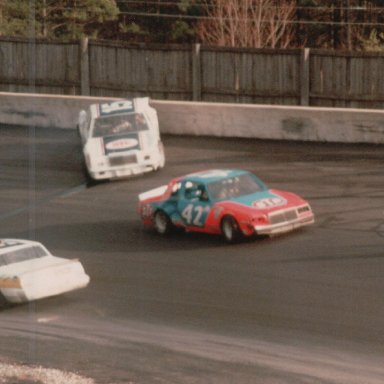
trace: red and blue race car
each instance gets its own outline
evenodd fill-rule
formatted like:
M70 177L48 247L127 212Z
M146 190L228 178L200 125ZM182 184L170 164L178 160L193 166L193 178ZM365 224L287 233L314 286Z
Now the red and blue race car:
M177 227L190 231L214 234L222 234L228 242L233 242L245 236L260 235L272 235L287 232L300 227L314 223L314 215L308 202L296 194L288 192L270 189L256 176L248 171L231 169L233 170L209 170L191 174L171 180L169 184L140 194L138 210L144 225L153 227L161 234L167 234Z

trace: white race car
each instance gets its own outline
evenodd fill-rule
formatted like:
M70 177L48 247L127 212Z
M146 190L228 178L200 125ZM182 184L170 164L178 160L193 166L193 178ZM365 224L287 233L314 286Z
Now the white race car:
M156 110L150 106L148 97L141 97L116 101L108 103L94 104L89 107L87 111L83 110L79 113L78 124L79 133L81 138L87 171L91 178L96 180L103 179L113 179L143 173L164 167L165 161L164 149L160 136L157 114Z
M9 303L21 303L61 294L67 292L86 287L91 279L85 272L82 265L77 259L71 260L54 256L40 243L34 241L15 239L4 239L0 241L0 292Z

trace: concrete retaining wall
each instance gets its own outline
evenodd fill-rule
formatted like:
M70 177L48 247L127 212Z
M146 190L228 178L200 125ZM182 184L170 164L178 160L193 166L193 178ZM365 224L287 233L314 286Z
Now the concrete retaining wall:
M161 133L184 135L200 135L287 140L356 143L371 143L384 144L384 112L379 110L299 107L211 103L151 100L151 104L158 110ZM52 95L0 93L0 124L31 125L46 127L75 128L79 111L96 102L116 100L111 98L77 97Z
M114 100L110 98L103 98L81 97L54 95L31 94L9 93L4 93L0 92L0 124L28 125L32 125L44 127L69 128L76 128L78 114L81 109L85 109L91 104L96 102Z

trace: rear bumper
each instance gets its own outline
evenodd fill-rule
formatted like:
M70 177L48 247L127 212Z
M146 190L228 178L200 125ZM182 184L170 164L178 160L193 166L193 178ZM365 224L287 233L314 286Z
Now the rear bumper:
M21 273L17 276L9 278L5 277L0 277L0 291L7 301L11 303L20 303L37 300L47 297L54 296L86 287L90 281L90 277L85 272L82 265L77 259L51 265L47 265L31 271Z
M41 286L34 286L32 285L20 287L13 287L1 288L0 290L2 294L8 302L15 304L33 301L70 292L76 290L84 288L89 284L90 279L88 275L84 274L83 276L78 278L76 282L60 282L60 281L55 284L51 284L44 286L43 290Z

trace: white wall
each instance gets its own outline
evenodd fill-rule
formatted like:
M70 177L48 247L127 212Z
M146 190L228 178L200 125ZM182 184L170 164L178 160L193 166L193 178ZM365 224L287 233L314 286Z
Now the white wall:
M357 143L384 143L384 112L379 110L299 107L263 105L211 103L151 100L151 104L158 110L161 133L184 135L201 135L288 140ZM31 125L46 127L75 128L78 112L94 102L115 100L111 98L98 98L50 95L30 94L0 93L0 124Z

